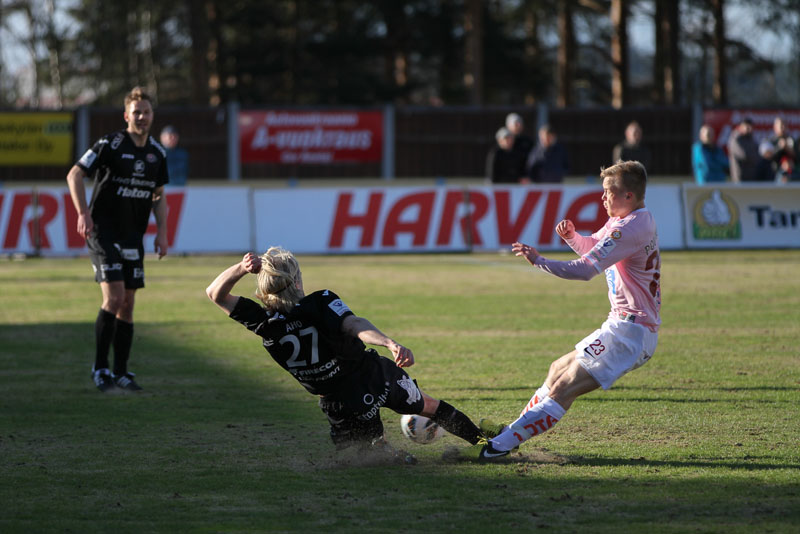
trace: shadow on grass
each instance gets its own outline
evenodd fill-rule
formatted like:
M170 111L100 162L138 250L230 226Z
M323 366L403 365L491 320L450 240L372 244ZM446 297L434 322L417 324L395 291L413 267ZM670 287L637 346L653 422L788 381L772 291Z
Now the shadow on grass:
M568 463L599 467L628 467L639 466L653 468L663 467L680 468L708 468L735 469L759 471L794 469L800 469L800 464L780 464L776 458L767 456L748 456L744 458L748 461L742 461L742 458L729 459L723 458L698 458L694 459L662 461L643 458L618 458L587 456L568 457ZM762 460L773 461L767 464Z

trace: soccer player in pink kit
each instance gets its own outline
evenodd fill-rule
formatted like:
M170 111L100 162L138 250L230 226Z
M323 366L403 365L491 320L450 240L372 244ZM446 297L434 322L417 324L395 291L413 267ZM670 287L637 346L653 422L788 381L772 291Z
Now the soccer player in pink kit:
M610 217L603 227L589 237L578 235L571 220L562 220L555 230L581 258L570 261L547 260L534 248L521 243L513 243L512 251L538 269L564 279L587 280L605 271L611 308L609 316L600 328L575 345L575 350L554 361L544 383L535 393L518 418L508 426L497 425L487 420L482 421L481 429L492 438L487 442L463 450L460 456L485 461L504 456L523 442L552 428L565 414L577 397L598 388L609 389L618 378L648 362L656 349L660 319L660 259L655 219L645 206L646 170L640 162L624 160L600 172L603 183L603 204Z

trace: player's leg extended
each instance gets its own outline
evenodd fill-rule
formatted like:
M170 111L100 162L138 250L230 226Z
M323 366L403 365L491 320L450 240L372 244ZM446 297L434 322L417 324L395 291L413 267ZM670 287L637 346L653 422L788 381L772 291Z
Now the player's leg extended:
M435 399L420 391L425 403L422 412L419 414L431 419L447 431L474 445L479 441L482 436L480 429L462 412L455 408L447 402Z
M569 353L559 358L551 363L547 377L544 383L540 386L520 413L522 415L529 410L547 396L548 396L552 387L558 379L566 370L574 359L574 353Z
M547 396L509 425L507 429L490 441L491 447L497 451L508 451L518 446L532 437L542 434L554 426L563 416L577 397L598 388L599 384L595 380L580 364L574 357L574 351L567 356L572 356L572 361L568 367L555 382Z

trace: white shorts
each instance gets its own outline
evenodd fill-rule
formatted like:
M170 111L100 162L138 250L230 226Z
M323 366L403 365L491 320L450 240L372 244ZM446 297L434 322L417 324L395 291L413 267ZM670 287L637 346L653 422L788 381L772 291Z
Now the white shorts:
M605 390L609 389L616 380L628 372L645 364L653 355L657 346L658 334L641 325L615 318L608 318L600 328L575 345L577 352L576 358L580 364L600 385Z

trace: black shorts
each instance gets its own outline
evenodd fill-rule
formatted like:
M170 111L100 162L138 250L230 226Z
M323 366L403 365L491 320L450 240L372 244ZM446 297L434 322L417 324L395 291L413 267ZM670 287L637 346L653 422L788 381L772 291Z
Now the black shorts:
M126 289L138 289L144 287L144 249L142 239L120 242L98 235L93 231L87 242L90 257L97 282L109 282L124 281Z
M350 434L349 439L370 439L382 435L383 429L380 418L380 408L388 408L400 414L418 414L424 409L424 400L421 392L414 381L390 359L382 357L372 351L374 360L366 365L364 370L357 379L355 378L345 387L333 394L323 396L319 403L322 410L328 417L331 427L331 433L336 443L336 435Z

